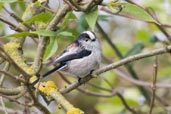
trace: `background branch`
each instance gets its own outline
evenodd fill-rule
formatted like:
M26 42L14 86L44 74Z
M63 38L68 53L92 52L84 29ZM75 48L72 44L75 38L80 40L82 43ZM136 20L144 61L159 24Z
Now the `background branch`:
M155 56L155 60L153 61L155 61L153 66L154 68L153 78L152 87L152 98L150 106L149 114L153 114L152 113L155 101L156 93L156 83L157 79L158 65L158 58L159 57Z

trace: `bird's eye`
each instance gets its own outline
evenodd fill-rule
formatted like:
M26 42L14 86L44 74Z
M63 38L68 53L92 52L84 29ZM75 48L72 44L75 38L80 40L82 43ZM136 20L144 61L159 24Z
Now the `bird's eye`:
M85 38L86 43L89 39L87 38Z

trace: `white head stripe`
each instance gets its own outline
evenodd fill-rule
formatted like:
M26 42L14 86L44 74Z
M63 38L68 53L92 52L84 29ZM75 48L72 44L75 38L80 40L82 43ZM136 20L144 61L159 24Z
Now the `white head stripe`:
M90 39L95 39L95 35L90 31L86 31L82 33L87 33L89 35Z

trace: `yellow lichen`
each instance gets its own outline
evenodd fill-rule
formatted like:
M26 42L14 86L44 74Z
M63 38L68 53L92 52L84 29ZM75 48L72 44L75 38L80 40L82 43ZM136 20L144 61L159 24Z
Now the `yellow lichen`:
M35 73L34 72L33 68L30 67L26 64L25 64L24 60L20 54L19 53L18 49L20 48L20 44L15 42L10 42L4 45L4 50L5 48L6 53L10 54L9 55L18 66L23 69L26 73L31 75Z
M66 113L68 114L84 114L84 112L78 108L73 108Z
M83 114L85 113L78 108L74 108L73 105L68 102L62 94L61 96L61 93L56 89L58 89L53 81L49 81L45 82L40 82L38 85L37 83L35 87L39 89L37 90L39 90L47 95L51 96L53 98L58 102L56 103L59 103L64 109L65 110L67 111L67 114Z
M38 86L38 88L39 90L47 95L50 95L51 92L57 92L57 88L54 82L52 81L49 81L45 82L41 82Z
M29 66L25 67L24 71L25 71L29 74L34 74L34 71L32 67L27 67Z
M29 79L29 83L32 83L38 79L38 77L34 75L30 77L32 78Z
M20 44L15 42L11 42L6 44L5 43L4 47L7 52L9 52L14 51L20 47Z

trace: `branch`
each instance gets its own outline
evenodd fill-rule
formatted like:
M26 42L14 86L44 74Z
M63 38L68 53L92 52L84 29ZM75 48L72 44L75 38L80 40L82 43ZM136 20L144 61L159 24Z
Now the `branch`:
M16 76L14 76L14 75L2 70L0 70L0 74L1 73L10 77L18 81L25 83L25 80Z
M153 109L156 95L156 82L157 78L158 64L158 59L156 55L155 58L155 62L153 66L154 68L153 80L152 87L152 98L150 106L149 114L152 114Z
M145 58L157 55L159 55L170 52L171 50L171 45L168 46L164 48L161 48L153 50L154 51L146 52L142 53L131 56L128 57L121 60L117 62L115 62L99 69L96 71L95 72L96 75L98 75L105 72L110 70L121 66L125 64L127 64L134 61Z
M7 21L7 19L2 18L1 14L0 17L0 21L4 22L5 23L10 26L13 30L20 32L23 32L23 30L15 25L9 21Z
M152 84L149 82L142 81L134 79L124 73L117 69L115 69L115 71L118 75L119 76L124 79L136 85L147 87L152 87ZM161 83L156 83L155 87L156 86L158 88L171 88L171 84Z
M125 64L127 64L134 61L145 58L157 55L159 55L167 53L171 51L171 45L168 46L164 48L162 48L156 49L150 52L147 52L134 55L123 59L117 62L115 62L99 69L93 72L94 75L98 75L108 71L116 68L121 66ZM63 88L59 90L61 93L65 93L69 92L78 87L84 83L88 82L88 81L94 77L95 77L97 76L93 76L89 75L81 79L81 80L79 83L78 81L73 83L69 85L65 88ZM159 87L170 88L171 86L170 84L156 84L156 87ZM151 84L145 83L147 84L141 84L141 86L150 86L151 88Z
M6 58L3 58L9 60L7 61L13 64L24 76L26 78L28 78L29 74L32 73L33 73L32 68L31 68L26 64L24 63L24 59L21 57L19 52L18 49L20 46L20 44L15 42L10 41L12 42L10 42L6 44L5 43L4 49L1 45L0 48L0 50L2 53L0 53L1 56ZM3 52L4 55L2 55Z
M127 109L133 114L139 114L129 106L122 95L118 92L117 95L121 100L123 104L126 108Z
M5 104L2 97L0 97L0 101L4 112L6 114L8 114L6 108Z
M21 23L23 25L29 29L34 30L36 30L34 28L26 23L19 17L15 14L9 11L7 8L3 7L4 10L12 17L17 21ZM20 24L20 26L21 26L21 25Z
M91 76L93 75L89 75L85 77L80 80L79 83L77 80L76 82L71 84L66 87L59 90L59 92L63 93L61 94L67 93L78 87L83 84L87 82L94 77Z
M17 95L23 91L25 91L26 87L25 89L25 86L19 86L15 88L0 88L0 93L6 95Z
M23 114L23 111L10 108L5 107L7 112L11 114ZM4 111L4 109L1 105L0 107L0 110L3 111Z
M23 106L27 106L30 107L34 105L31 103L26 104L18 101L17 100L5 95L1 94L0 95L1 96L11 101Z
M68 114L83 114L83 111L79 110L81 109L76 108L66 100L62 94L58 91L58 89L53 81L48 81L46 82L41 82L39 86L34 86L37 88L42 92L47 95L48 95L54 99L67 113Z
M0 88L2 86L4 81L5 75L6 74L2 74L0 78ZM3 69L4 71L8 71L10 66L9 62L5 62L5 65Z

